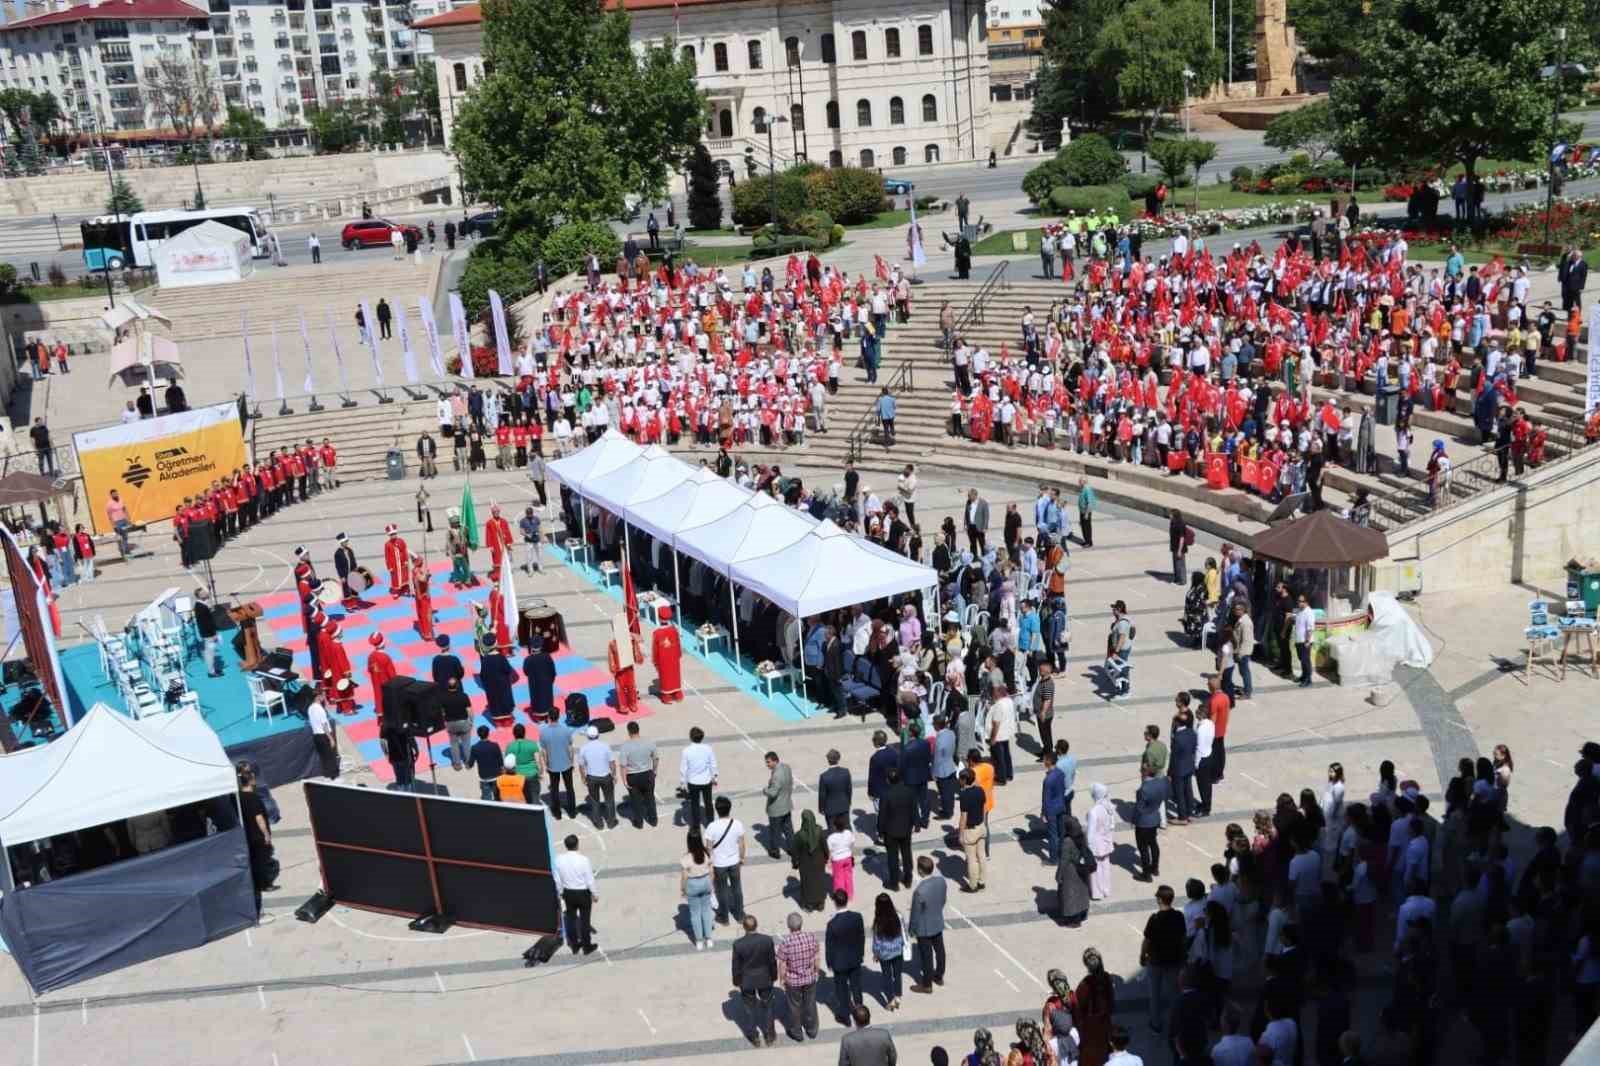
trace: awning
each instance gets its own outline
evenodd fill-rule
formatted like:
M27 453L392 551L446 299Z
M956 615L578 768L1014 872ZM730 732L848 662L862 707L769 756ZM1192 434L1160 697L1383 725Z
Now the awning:
M814 529L817 524L815 520L787 507L767 495L753 494L736 510L708 524L685 530L674 538L674 548L724 573L731 573L744 561L771 554L796 542ZM872 598L864 595L857 602Z
M876 550L871 543L852 536L831 521L824 521L794 543L773 553L746 560L734 566L732 578L800 619L862 602L935 587L938 581L936 571L891 552Z
M121 301L112 309L102 313L101 320L106 327L114 332L137 320L148 320L158 322L170 328L172 323L166 316L156 309L143 304L136 300L129 298Z
M602 476L621 467L640 456L643 450L614 429L608 429L597 441L566 457L549 462L546 469L556 480L570 489L581 492L588 480Z
M151 360L148 369L140 351L140 340L134 337L128 337L114 345L110 355L108 384L121 383L127 387L144 386L152 376L157 383L175 381L184 375L177 344L164 337L148 336L145 341L150 345Z
M626 516L636 503L656 497L690 477L695 469L655 444L643 450L638 458L606 474L589 478L582 492L587 498L614 513Z
M73 494L73 489L64 483L38 474L22 471L14 471L0 478L0 505L7 506L25 505L44 501L57 496Z
M1253 555L1299 567L1331 567L1361 564L1388 557L1387 538L1381 531L1359 526L1325 509L1277 526L1255 537L1251 546Z

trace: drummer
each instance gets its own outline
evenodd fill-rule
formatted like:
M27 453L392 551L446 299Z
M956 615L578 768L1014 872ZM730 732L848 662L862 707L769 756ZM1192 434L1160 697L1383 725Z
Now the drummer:
M347 536L343 531L335 537L337 546L334 555L334 565L343 590L343 605L347 611L355 611L360 605L359 596L354 584L359 570L359 566L356 556Z

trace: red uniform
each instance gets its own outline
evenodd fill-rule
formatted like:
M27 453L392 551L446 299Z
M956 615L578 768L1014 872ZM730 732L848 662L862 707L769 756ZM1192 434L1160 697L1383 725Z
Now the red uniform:
M342 697L335 695L339 681L349 681L353 684L352 671L347 652L339 638L339 629L335 623L324 627L319 636L321 665L325 676L332 674L329 695L337 712L344 714L356 713L356 702L353 695L353 687L349 690L350 694Z
M485 525L485 543L491 554L491 567L488 578L492 581L498 579L499 569L503 555L509 555L513 545L511 529L508 521L496 511Z
M431 608L430 575L426 565L420 556L413 555L411 562L411 571L412 593L415 599L418 632L423 639L430 641L434 640L433 622Z
M660 699L662 703L680 702L683 698L681 662L681 648L677 629L669 623L656 628L652 640L652 662L657 673Z
M381 721L383 714L383 684L396 676L397 672L392 659L380 644L368 655L367 668L372 688L375 712Z
M630 648L630 659L627 665L623 665L617 644L615 639L608 644L608 665L614 679L618 711L622 714L636 713L639 709L637 685L635 679L635 669L632 664Z
M487 611L494 629L497 647L504 649L513 647L509 630L504 615L504 598L497 584L491 590L488 597Z
M405 541L396 533L391 533L385 543L384 554L385 564L389 574L390 586L389 591L391 596L399 597L407 594L409 583L409 567L410 553Z

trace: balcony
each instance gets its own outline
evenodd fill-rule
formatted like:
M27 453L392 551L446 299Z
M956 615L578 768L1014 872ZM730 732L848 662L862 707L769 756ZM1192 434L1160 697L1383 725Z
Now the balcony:
M290 75L283 78L279 84L283 88L287 90L298 91L298 81L294 76Z
M290 16L289 28L291 32L302 33L306 30L307 26L304 14L294 14Z
M226 16L217 17L213 16L209 21L208 27L210 32L214 34L227 34L231 31L230 19Z
M335 35L330 33L318 35L318 50L320 54L336 53L338 50L338 43Z
M239 79L239 67L237 62L224 62L219 64L219 78L224 81L230 81Z
M315 28L320 32L332 31L334 27L332 16L324 13L318 13L315 17Z
M342 22L350 23L352 16L349 8L341 8L337 14L337 18Z
M234 20L240 25L249 25L251 21L251 16L248 8L242 8L233 14Z
M252 32L246 31L239 35L239 42L242 47L252 47L254 44L254 38Z
M304 35L297 35L292 38L294 52L304 53L309 51L310 47L309 37Z
M216 53L219 59L231 59L236 57L236 50L232 40L220 40L216 42Z
M244 71L248 73L256 73L259 66L258 61L253 57L248 57L244 60L243 67Z
M223 88L223 98L225 103L237 105L243 102L240 86L237 84L225 84Z
M281 8L275 8L270 15L270 21L277 26L283 26L287 21L287 13Z
M273 39L273 46L280 50L287 50L290 46L290 38L286 35L279 35Z
M118 46L101 46L100 51L100 57L102 65L118 65L129 64L133 63L131 48L127 44Z

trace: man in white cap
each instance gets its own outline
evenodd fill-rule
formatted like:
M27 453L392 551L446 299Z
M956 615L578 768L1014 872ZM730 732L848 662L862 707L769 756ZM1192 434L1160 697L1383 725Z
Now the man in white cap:
M618 824L615 799L615 784L617 769L615 755L608 743L601 740L598 728L591 724L585 731L586 741L578 751L578 763L585 781L591 817L597 828L615 828Z

